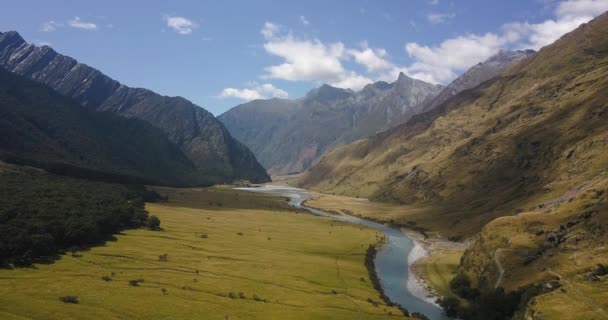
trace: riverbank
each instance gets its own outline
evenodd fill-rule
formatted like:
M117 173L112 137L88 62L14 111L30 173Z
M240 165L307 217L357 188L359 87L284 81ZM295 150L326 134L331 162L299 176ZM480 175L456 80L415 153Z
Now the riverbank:
M409 255L408 260L409 267L408 288L414 295L423 300L436 305L438 299L452 295L449 288L449 283L456 273L460 258L471 241L456 242L443 238L440 233L417 226L416 222L412 220L405 223L396 224L393 217L407 215L403 212L412 209L392 204L371 202L366 199L352 198L341 196L328 195L316 192L311 192L312 198L306 201L306 206L336 214L348 215L377 222L383 224L396 225L414 242L414 246Z
M418 284L423 287L428 294L427 299L437 303L437 299L454 296L450 289L450 282L457 273L460 259L466 249L470 245L471 241L459 242L455 242L440 238L436 233L429 237L425 237L414 231L406 229L401 230L414 240L424 253L415 258L411 265L411 268Z

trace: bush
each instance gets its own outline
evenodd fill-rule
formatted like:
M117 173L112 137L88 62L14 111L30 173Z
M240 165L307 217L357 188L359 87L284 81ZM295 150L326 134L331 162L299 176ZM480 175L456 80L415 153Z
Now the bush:
M159 255L159 259L157 259L161 262L167 262L169 261L168 254L164 253L166 254Z
M447 317L456 317L458 316L458 312L460 305L460 301L458 298L452 297L446 297L448 298L441 299L439 302L440 306L443 308L446 313Z
M237 296L236 295L234 292L230 292L228 295L228 297L232 299L236 299Z
M140 279L129 280L129 282L128 282L130 286L138 287L139 285L139 283L144 282L144 279L138 278Z
M105 275L101 277L102 280L108 282L112 280L113 279L109 276Z
M239 292L238 294L240 299L246 299L246 297L244 293L243 292Z
M59 300L65 303L78 304L79 302L79 298L76 296L63 296L58 298L60 299Z
M465 274L459 273L451 280L450 284L450 288L454 293L463 298L468 300L476 298L479 294L479 290L475 288L471 288L470 284L470 280Z
M146 223L146 227L151 230L161 230L160 225L161 224L160 220L157 216L153 215L152 215L150 216L149 216Z

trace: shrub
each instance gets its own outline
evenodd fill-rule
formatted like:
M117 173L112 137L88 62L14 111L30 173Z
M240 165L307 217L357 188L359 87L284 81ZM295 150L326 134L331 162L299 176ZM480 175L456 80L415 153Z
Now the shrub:
M168 254L164 253L166 254L159 255L159 259L157 259L161 262L167 262L169 261Z
M203 234L202 233L201 238L206 239L208 238L208 235L207 234Z
M79 298L76 296L63 296L58 298L60 299L59 300L65 303L78 304L79 302Z
M446 315L450 317L454 317L458 316L458 310L460 305L460 301L458 298L452 297L446 297L448 298L441 299L439 302L440 306L443 308L446 313Z
M239 292L238 295L240 299L246 299L246 297L244 293L243 292Z
M254 293L252 297L254 298L252 299L259 302L266 301L264 300L256 294Z
M109 276L105 275L101 277L102 280L108 282L112 280L113 279Z
M161 224L160 220L157 216L153 215L150 215L147 220L146 223L146 227L151 230L161 230L160 225Z
M163 295L167 295L168 294L168 290L165 288L161 288L161 292Z
M129 285L131 286L138 287L139 285L139 283L144 282L144 279L138 278L140 279L130 280L129 281Z
M232 299L236 299L237 296L236 295L234 292L230 292L228 295L228 297Z
M453 292L459 296L468 300L476 298L479 294L479 290L475 288L471 288L469 278L465 274L459 273L451 280L450 284L450 288Z

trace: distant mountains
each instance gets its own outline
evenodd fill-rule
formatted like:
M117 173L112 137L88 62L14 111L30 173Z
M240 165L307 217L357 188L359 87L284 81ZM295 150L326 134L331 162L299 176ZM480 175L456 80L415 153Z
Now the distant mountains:
M183 98L162 96L146 89L126 87L95 69L58 53L48 46L39 47L28 43L15 31L0 33L0 67L19 75L29 78L46 85L60 93L72 98L86 108L98 111L109 111L128 118L134 118L143 120L162 130L171 142L179 148L196 169L196 176L205 178L201 182L227 182L237 179L245 179L255 182L269 182L269 176L248 148L233 138L228 131L212 114Z
M238 106L226 112L218 117L236 138L249 147L271 174L286 174L304 171L317 161L325 152L339 146L383 131L416 114L415 107L441 91L442 87L410 78L401 73L395 82L389 83L381 81L368 85L358 92L325 85L310 91L305 97L295 100L278 99L262 100L255 100Z

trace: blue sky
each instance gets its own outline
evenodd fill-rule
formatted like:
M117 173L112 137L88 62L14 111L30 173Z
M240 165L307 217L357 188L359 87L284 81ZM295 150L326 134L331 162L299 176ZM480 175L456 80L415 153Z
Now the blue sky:
M238 104L253 98L285 97L299 98L312 88L324 83L357 90L370 81L394 81L400 71L426 81L445 84L469 67L502 49L539 48L608 9L608 0L571 0L459 1L453 0L329 1L38 1L21 0L3 4L0 13L0 31L16 30L28 41L51 46L60 52L99 69L110 76L129 86L149 88L161 94L183 96L217 115Z

